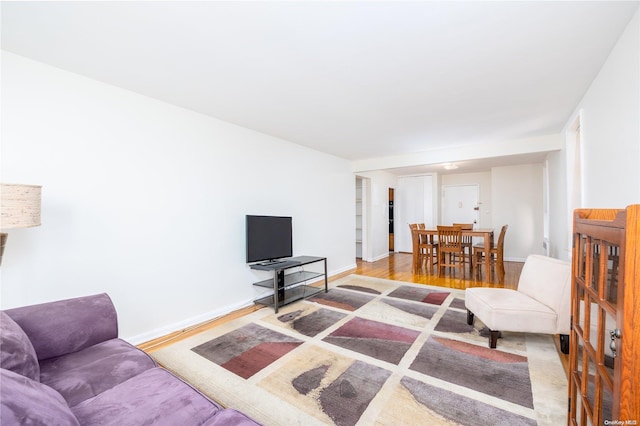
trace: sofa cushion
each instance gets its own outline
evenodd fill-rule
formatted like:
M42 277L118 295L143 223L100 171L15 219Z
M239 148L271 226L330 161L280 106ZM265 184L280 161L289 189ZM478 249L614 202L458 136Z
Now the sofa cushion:
M121 339L113 339L70 354L41 361L40 367L41 369L40 380L58 391L66 400L70 407L109 389L149 369L156 367L156 363L144 352L134 347Z
M0 369L1 394L0 399L0 417L3 425L57 425L61 426L72 425L79 425L78 421L67 405L64 399L59 393L47 386L34 380L5 369Z
M22 328L29 338L40 360L51 358L78 351L99 343L118 337L117 316L113 303L107 294L93 295L15 308L6 310L7 314Z
M253 426L260 425L248 417L244 414L233 409L223 409L217 413L201 426L231 426L229 425L238 426Z
M137 425L163 425L202 424L222 408L193 388L166 370L158 367L146 371L102 393L71 408L81 424L115 425L119 426L124 424Z
M16 322L4 312L0 310L0 367L11 371L37 381L40 381L40 369L36 353L32 344L26 334Z

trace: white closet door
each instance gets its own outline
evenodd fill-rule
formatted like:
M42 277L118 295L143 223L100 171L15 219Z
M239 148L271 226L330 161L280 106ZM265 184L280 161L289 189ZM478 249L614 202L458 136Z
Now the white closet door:
M427 227L433 227L432 190L432 176L427 176L400 177L398 180L398 185L395 195L395 201L397 218L395 220L395 250L401 252L412 252L412 247L411 236L408 225L411 223L425 223Z

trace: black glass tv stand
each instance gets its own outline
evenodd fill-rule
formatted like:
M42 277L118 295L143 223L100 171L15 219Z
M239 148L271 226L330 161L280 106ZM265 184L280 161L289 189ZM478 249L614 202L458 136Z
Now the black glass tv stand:
M277 262L269 262L249 265L251 269L269 271L273 271L273 278L254 283L253 285L266 288L273 289L273 293L267 296L255 300L254 303L273 307L276 313L280 307L301 299L314 295L322 291L328 292L327 266L326 257L304 256L291 257ZM301 267L317 262L323 262L323 272L308 271ZM306 282L320 277L324 277L324 287L312 285L307 285ZM300 270L288 273L286 271L295 268L301 268Z

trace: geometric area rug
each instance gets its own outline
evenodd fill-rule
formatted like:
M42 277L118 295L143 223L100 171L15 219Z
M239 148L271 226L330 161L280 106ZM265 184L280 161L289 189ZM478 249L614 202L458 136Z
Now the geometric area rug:
M330 290L281 308L277 314L265 308L151 353L158 363L180 376L221 405L238 409L264 425L548 425L566 424L567 379L551 336L503 332L497 349L488 349L487 329L476 318L474 326L467 325L463 291L360 276L351 275L331 283Z

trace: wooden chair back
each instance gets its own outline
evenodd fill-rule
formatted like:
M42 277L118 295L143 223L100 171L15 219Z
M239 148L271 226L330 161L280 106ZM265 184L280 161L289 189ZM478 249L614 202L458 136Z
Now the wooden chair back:
M425 229L425 223L419 224L409 224L410 229L412 236L412 241L415 265L413 269L415 274L419 269L419 265L423 264L426 259L430 268L433 269L434 265L434 257L437 253L437 243L434 243L432 238L431 240L428 235L419 235L417 231Z
M409 226L412 238L413 251L415 252L419 250L419 238L418 234L414 232L414 231L418 229L418 225L414 223L413 224L409 224Z
M468 235L466 236L462 235L462 242L467 248L469 252L469 257L471 256L472 248L473 237ZM453 226L460 226L462 230L473 230L473 223L453 223Z
M464 271L465 260L464 247L462 240L462 230L460 226L438 226L438 276L441 276L442 269L446 267L455 267L460 269L461 275Z
M437 227L438 231L438 238L439 250L444 253L445 252L458 253L462 252L462 228L459 226L439 226Z
M501 228L501 231L499 235L497 244L496 248L497 252L497 256L499 259L503 259L504 247L504 241L506 232L508 228L507 224Z

